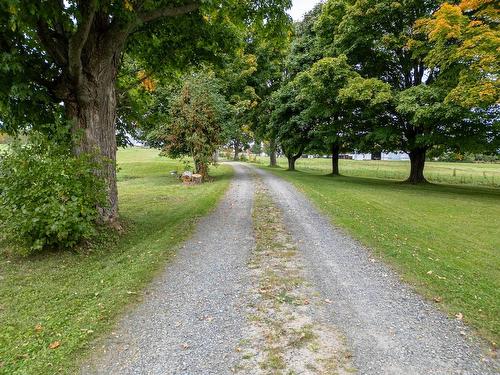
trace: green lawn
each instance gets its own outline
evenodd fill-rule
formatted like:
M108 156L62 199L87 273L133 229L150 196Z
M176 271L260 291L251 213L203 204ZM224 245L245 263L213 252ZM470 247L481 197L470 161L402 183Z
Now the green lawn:
M430 182L437 183L478 185L494 187L500 187L500 164L486 163L459 163L427 162L425 168L425 176ZM386 179L404 180L409 176L410 165L408 161L368 161L340 160L340 172L344 175L360 177L370 177ZM329 173L331 169L331 159L299 159L296 165L297 169ZM287 167L287 162L286 158L279 158L277 163L282 167ZM259 158L259 162L263 164L268 164L268 158Z
M182 186L169 172L182 166L180 162L157 157L158 151L142 149L128 149L119 152L119 183L121 216L128 229L126 235L93 245L90 251L78 252L59 252L22 259L8 255L8 243L0 243L0 373L11 374L38 374L75 373L76 366L85 355L90 343L108 332L119 315L130 304L141 299L141 291L175 251L176 246L189 235L197 218L212 209L227 187L231 176L231 168L222 166L211 172L216 178L215 182L193 187ZM49 350L49 344L60 341L60 348Z
M352 177L334 177L322 175L320 171L310 168L303 171L289 172L279 169L268 169L292 182L309 197L317 206L331 217L332 221L373 249L377 255L382 257L422 294L430 299L442 300L438 305L453 316L460 313L465 321L477 329L482 336L493 342L498 342L500 335L500 189L480 187L441 185L412 186L397 182L372 178ZM298 164L299 168L309 161L305 160Z

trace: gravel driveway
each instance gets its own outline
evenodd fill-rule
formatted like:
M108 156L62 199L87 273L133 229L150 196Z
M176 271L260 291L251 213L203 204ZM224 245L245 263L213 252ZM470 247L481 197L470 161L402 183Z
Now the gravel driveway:
M354 364L360 374L472 374L477 375L498 374L491 363L487 363L479 346L471 340L466 327L460 322L448 318L402 283L394 272L370 256L370 252L340 230L332 226L331 222L324 216L299 192L289 183L266 171L257 170L284 212L285 220L305 260L309 277L324 297L334 301L329 305L332 321L346 336L354 357Z
M354 363L360 374L469 374L480 375L497 374L492 363L485 360L479 345L472 340L462 323L448 318L402 283L394 272L370 256L370 252L331 224L309 201L290 184L267 172L248 165L233 163L235 177L228 191L216 210L200 222L194 235L183 247L161 276L151 286L141 305L123 317L113 334L90 362L82 368L81 374L231 374L241 360L237 348L245 340L246 312L245 296L251 286L247 264L254 245L251 209L255 184L253 173L258 173L272 196L283 211L285 220L305 265L305 275L323 298L331 302L327 306L330 323L345 335Z

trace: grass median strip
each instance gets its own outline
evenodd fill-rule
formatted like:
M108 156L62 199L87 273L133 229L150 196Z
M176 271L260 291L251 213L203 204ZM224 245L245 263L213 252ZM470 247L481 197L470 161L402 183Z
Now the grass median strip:
M141 301L143 289L175 253L176 247L191 233L198 218L208 213L216 204L225 191L230 181L231 167L222 166L212 172L215 178L214 182L196 186L184 186L174 177L168 173L180 167L182 163L157 157L158 151L132 148L119 152L119 184L121 217L127 227L127 232L119 237L100 240L88 249L80 252L57 252L26 258L10 257L7 242L0 243L0 373L11 374L48 374L77 372L79 362L86 354L95 339L109 332L119 315L127 305Z
M267 374L344 374L352 372L350 354L346 348L342 335L334 328L321 319L326 303L304 278L301 259L294 244L283 223L282 214L261 183L257 183L253 214L256 247L249 262L254 288L250 297L248 311L250 323L246 339L241 346L243 360L239 369L242 373Z

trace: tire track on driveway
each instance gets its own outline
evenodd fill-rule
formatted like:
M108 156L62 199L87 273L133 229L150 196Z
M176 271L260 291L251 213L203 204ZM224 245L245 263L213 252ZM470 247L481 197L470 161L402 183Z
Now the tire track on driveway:
M486 357L476 340L470 337L468 329L460 322L450 319L400 281L397 275L385 265L372 259L368 250L331 224L330 220L323 215L299 192L289 183L266 171L255 168L284 213L284 219L304 258L308 276L322 296L332 301L329 306L332 323L344 332L354 357L354 364L361 374L396 374L400 375L461 374L479 375L498 374L498 362Z

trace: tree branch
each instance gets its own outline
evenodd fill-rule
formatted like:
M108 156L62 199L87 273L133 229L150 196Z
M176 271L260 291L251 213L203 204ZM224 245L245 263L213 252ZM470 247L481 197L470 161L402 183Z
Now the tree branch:
M47 23L40 19L37 23L37 35L41 43L45 48L47 52L55 61L59 66L64 67L67 63L67 46L60 43L57 38L55 38L53 34L49 28Z
M175 7L166 7L154 10L148 11L143 12L138 15L139 20L144 23L153 21L160 18L169 17L174 17L183 15L194 11L199 9L200 5L198 1L194 2L181 6Z
M77 31L72 36L69 41L68 52L68 65L69 73L77 86L80 84L82 72L82 67L81 56L82 50L88 38L97 8L97 0L92 0L87 2L81 2L81 23L79 23Z

